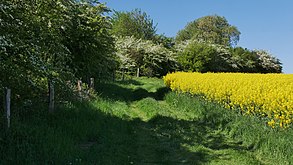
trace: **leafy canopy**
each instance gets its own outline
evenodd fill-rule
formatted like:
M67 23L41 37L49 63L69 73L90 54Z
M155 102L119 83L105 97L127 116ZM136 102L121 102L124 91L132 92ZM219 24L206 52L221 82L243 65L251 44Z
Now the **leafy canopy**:
M142 11L139 9L135 9L134 11L128 12L115 11L112 20L112 26L113 24L112 30L113 34L117 36L134 36L135 38L147 40L151 40L155 37L156 33L156 25L154 25L154 22L147 13Z
M227 52L218 45L214 45L201 42L194 41L189 43L188 44L185 48L184 48L182 52L179 52L178 60L182 67L184 71L209 72L221 72L228 71L227 56L229 56Z
M176 41L184 41L192 39L209 43L230 46L236 45L239 40L239 37L240 33L237 28L237 27L230 25L227 20L223 17L217 15L213 15L211 16L207 16L199 18L194 21L187 24L186 27L178 32L176 37Z

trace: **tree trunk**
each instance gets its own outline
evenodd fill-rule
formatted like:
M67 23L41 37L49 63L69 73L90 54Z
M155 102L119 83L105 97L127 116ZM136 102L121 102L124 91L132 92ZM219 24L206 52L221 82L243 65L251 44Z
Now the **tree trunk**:
M49 80L48 82L49 94L49 111L50 113L54 112L54 107L55 109L54 104L55 100L54 96L55 92L54 89L54 85L52 81L53 80Z

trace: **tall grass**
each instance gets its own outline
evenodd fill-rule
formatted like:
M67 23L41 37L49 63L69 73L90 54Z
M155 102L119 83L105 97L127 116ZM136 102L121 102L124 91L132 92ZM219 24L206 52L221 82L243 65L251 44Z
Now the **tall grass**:
M256 160L263 164L293 164L293 154L289 154L293 152L293 132L292 128L284 129L280 128L274 129L266 125L261 118L250 116L246 116L239 112L227 110L222 107L218 103L207 102L198 97L194 97L188 94L183 94L171 92L166 97L166 102L184 111L191 111L191 114L187 117L193 116L202 123L204 123L203 127L211 126L215 130L221 131L221 135L223 133L227 141L231 140L240 145L234 146L237 149L250 151L254 155Z

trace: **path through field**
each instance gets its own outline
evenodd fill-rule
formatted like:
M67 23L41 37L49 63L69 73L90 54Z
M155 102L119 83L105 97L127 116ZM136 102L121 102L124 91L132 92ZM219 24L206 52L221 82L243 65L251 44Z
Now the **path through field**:
M199 101L194 101L191 103L192 98L187 99L187 96L179 97L176 93L172 93L164 87L162 80L150 79L139 79L137 80L131 80L121 83L104 84L100 86L99 91L105 101L96 101L95 106L103 112L112 116L103 126L104 131L101 138L97 141L97 145L93 145L92 150L89 150L89 155L95 154L102 158L98 163L109 164L202 164L245 164L249 165L254 164L266 164L254 155L253 151L253 147L245 145L240 141L236 141L231 138L225 128L227 124L228 120L219 120L215 119L222 113L211 113L205 114L205 110L213 108L212 106Z

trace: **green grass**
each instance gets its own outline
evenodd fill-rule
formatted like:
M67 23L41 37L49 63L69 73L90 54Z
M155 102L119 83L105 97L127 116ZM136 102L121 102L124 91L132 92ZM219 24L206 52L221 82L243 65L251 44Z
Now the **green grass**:
M53 114L47 113L44 107L34 108L13 116L11 129L7 130L3 128L0 134L0 164L115 164L210 164L214 165L221 164L248 164L293 164L293 132L292 127L286 130L269 128L262 120L255 117L243 116L236 112L224 109L220 105L214 104L186 94L171 92L165 87L162 80L153 78L134 78L130 80L120 82L96 84L98 98L90 102L73 103L62 106ZM4 126L3 119L0 125Z

